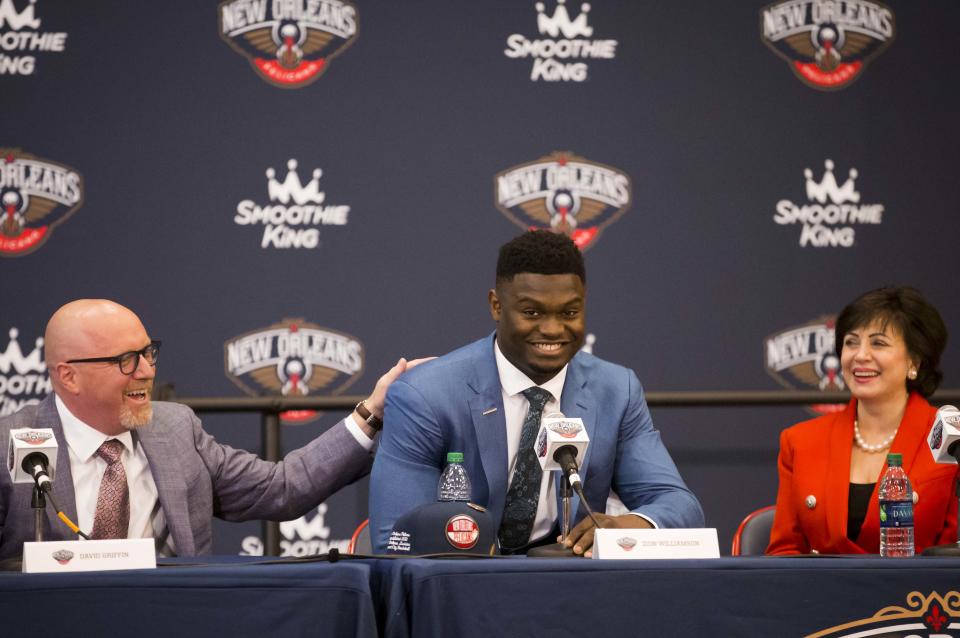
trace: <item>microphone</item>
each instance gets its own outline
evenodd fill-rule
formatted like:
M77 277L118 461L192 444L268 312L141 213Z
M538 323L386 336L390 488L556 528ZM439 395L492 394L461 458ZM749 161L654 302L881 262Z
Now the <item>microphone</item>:
M958 449L960 442L960 411L957 407L950 405L945 405L938 409L934 423L929 436L928 443L935 462L946 464L957 464L960 456L960 449Z
M569 418L558 412L543 416L534 446L534 450L543 471L560 470L567 481L561 493L563 509L561 520L561 542L566 540L570 530L570 489L579 496L581 505L597 528L601 527L585 495L577 460L583 458L590 442L581 418ZM527 556L556 557L574 556L572 548L566 548L564 542L532 548L527 552Z
M55 473L58 445L52 429L40 429L23 428L10 430L10 440L8 452L8 469L13 483L35 483L45 492L50 493Z
M562 413L556 412L543 417L535 445L536 455L543 471L560 470L574 489L582 485L577 459L582 459L590 443L581 418L566 418Z
M90 538L78 528L56 504L52 491L57 459L58 445L52 429L47 428L41 429L22 428L10 430L10 440L7 457L9 474L13 483L35 483L51 502L58 518L74 532L85 539ZM34 503L45 503L42 499ZM42 506L33 505L41 510Z

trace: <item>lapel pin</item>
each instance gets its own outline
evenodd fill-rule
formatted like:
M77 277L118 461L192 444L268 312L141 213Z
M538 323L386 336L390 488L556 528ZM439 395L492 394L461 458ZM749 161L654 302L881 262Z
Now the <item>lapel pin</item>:
M496 407L492 407L482 412L482 416L485 416L492 413L496 412L498 408Z

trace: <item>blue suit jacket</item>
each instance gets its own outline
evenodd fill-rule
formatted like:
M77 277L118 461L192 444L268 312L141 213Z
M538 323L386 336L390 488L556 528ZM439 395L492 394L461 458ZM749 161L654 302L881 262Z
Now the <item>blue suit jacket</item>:
M472 483L472 500L487 507L499 528L508 486L506 429L500 382L493 349L493 337L487 337L409 371L391 385L387 395L384 429L371 476L370 525L375 550L382 552L397 517L418 506L436 500L437 483L448 451L464 452L464 464ZM630 370L581 352L570 361L561 400L561 411L568 416L582 418L591 442L581 465L586 497L593 511L602 512L612 487L631 511L646 515L661 527L703 527L703 514L698 501L685 485L655 430L637 376ZM575 497L572 508L577 522L587 514Z

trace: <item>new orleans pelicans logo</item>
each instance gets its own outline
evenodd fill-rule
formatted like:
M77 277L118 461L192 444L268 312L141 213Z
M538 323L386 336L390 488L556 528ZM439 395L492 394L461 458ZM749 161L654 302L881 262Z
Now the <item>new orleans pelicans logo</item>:
M762 40L789 63L796 76L813 88L824 90L841 89L853 82L862 72L868 62L877 55L893 40L895 33L894 13L882 3L863 0L788 0L770 5L761 11L761 26Z
M567 421L562 421L547 425L549 429L564 438L575 438L583 429L579 423Z
M632 550L637 544L637 540L635 538L627 536L617 538L616 542L623 550L628 552Z
M547 432L546 428L542 428L539 433L535 446L536 455L540 458L542 458L545 456L547 447Z
M935 591L925 595L917 590L906 595L906 606L890 606L882 608L870 617L852 621L810 634L806 638L849 638L869 636L873 638L890 638L927 636L931 638L955 636L960 622L960 593L951 590L944 596Z
M932 450L939 450L943 442L942 433L943 435L943 421L937 420L930 436L929 444Z
M629 177L619 169L593 162L570 152L555 152L531 162L512 167L496 175L494 179L496 205L509 219L524 229L548 229L569 235L582 251L593 244L603 229L621 216L630 207L632 189Z
M325 70L330 60L352 44L358 33L358 15L356 7L349 2L338 0L224 0L218 7L220 34L236 51L248 58L256 71L264 80L282 88L300 88L314 82Z
M55 227L62 223L83 204L83 178L72 168L39 158L18 148L0 148L0 238L0 256L21 256L36 250L48 239Z
M29 432L15 434L15 438L31 445L42 445L52 437L52 434L46 432L28 431Z
M351 336L333 331L300 319L287 319L267 327L241 335L224 344L225 369L227 376L245 392L253 396L278 395L296 397L320 393L327 395L339 395L362 374L364 367L364 353L362 344ZM286 423L303 423L318 417L318 412L311 410L297 410L283 413L280 418Z
M813 388L825 391L841 391L845 388L840 366L840 360L835 350L835 318L823 317L809 323L791 328L767 337L765 341L765 360L767 372L786 388ZM842 410L844 406L835 404L815 404L807 407L815 413L823 414Z

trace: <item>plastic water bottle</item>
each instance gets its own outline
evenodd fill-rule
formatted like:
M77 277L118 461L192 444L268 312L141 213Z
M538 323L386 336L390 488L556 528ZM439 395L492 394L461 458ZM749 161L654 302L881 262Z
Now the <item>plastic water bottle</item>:
M880 521L880 555L891 557L913 557L915 552L914 541L913 493L909 479L902 467L902 454L887 454L887 469L882 478L879 489Z
M447 457L447 464L439 480L437 494L437 501L471 501L471 483L466 471L462 464L463 454L459 452L448 452Z

